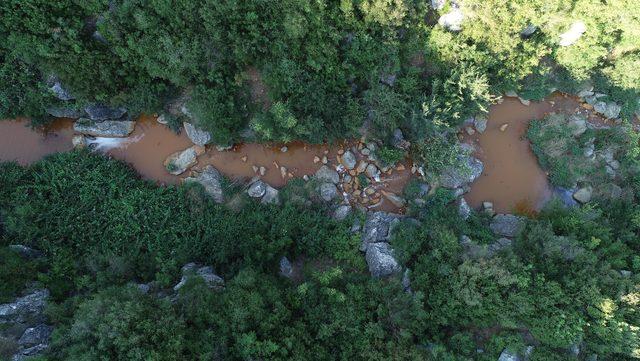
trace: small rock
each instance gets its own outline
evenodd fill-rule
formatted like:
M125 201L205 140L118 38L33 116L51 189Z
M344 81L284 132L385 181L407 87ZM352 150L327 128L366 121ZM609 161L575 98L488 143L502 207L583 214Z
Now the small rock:
M162 114L156 118L156 120L159 124L166 125L168 124L167 116L164 114Z
M197 163L197 155L198 151L197 146L193 146L185 150L173 153L165 160L164 165L168 172L174 175L179 175L183 173L188 169Z
M593 191L592 187L588 186L589 187L583 187L578 190L573 194L573 198L577 201L583 204L588 203L591 199Z
M280 170L281 176L283 179L286 178L287 174L287 168L283 166L279 168L281 169Z
M323 164L327 164L328 163L328 159L327 156L323 156L322 158L322 162Z
M256 181L250 185L247 191L248 195L253 198L260 198L264 196L266 192L267 186L267 184L260 180Z
M309 176L305 174L306 175L302 175L304 176L302 177L304 181L309 181Z
M280 275L286 278L291 279L293 276L294 271L293 266L287 257L283 256L281 258L279 263Z
M501 125L499 129L500 129L501 132L507 131L505 130L507 129L509 125L508 123L504 123L506 124Z
M488 121L486 117L482 115L476 115L474 119L474 126L477 131L482 134L486 130Z
M403 150L407 150L410 148L411 144L405 139L401 129L397 128L396 128L393 133L393 137L391 141L391 143L395 148Z
M288 151L288 147L286 146L284 146L280 148L280 150L283 154L284 153Z
M74 135L72 139L72 144L74 148L79 149L83 149L87 147L88 143L86 136L82 135Z
M466 127L465 130L468 135L473 135L475 134L475 130L471 127Z
M60 82L56 80L50 88L49 88L53 93L57 99L64 101L68 101L73 100L76 98L67 90L69 89L64 88Z
M242 163L243 162L247 162L248 157L246 155L242 157L241 158Z
M380 171L375 165L370 163L371 164L368 164L365 171L368 176L373 179L377 181L379 181L380 175Z
M522 37L527 38L533 35L538 29L537 25L529 24L522 30L520 34L521 34Z
M365 156L369 156L371 153L371 151L367 148L363 148L360 152L361 154Z
M351 212L352 210L351 206L347 205L339 205L335 210L332 217L336 220L341 221L347 218Z
M264 166L260 166L259 168L259 172L261 176L264 176L266 173L266 168Z
M316 164L320 162L320 158L318 156L314 156L313 162L315 163L313 164Z
M356 159L355 155L350 151L346 151L341 157L341 164L345 166L345 168L350 169L351 169L355 168L357 160Z

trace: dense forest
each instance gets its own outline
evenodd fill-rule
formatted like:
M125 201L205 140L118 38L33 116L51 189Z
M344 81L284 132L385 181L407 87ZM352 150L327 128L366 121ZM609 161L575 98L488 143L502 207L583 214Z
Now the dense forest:
M0 12L0 120L27 116L35 127L95 104L125 108L128 116L161 113L174 130L186 119L209 132L218 146L241 142L324 142L362 137L382 145L378 155L390 164L407 155L423 166L429 182L461 159L457 133L469 118L481 116L506 93L538 101L557 91L616 105L617 128L576 130L574 118L554 115L532 122L527 134L539 162L555 187L589 186L589 196L580 206L554 199L540 211L520 210L518 231L497 240L493 215L479 210L461 215L455 191L432 184L426 193L415 180L406 187L407 214L396 219L388 240L402 269L387 277L372 277L360 248L372 214L355 211L344 217L334 217L336 204L315 201L308 184L296 178L280 191L281 204L264 204L253 201L238 182L223 181L225 203L215 202L200 185L159 186L142 178L126 164L83 149L57 154L27 166L0 162L0 304L43 296L34 290L46 289L48 302L41 316L52 331L50 345L33 360L531 360L632 360L640 357L640 143L632 124L640 111L640 5L634 0L430 0L111 0L2 0ZM26 331L12 326L12 311L0 305L0 359L11 359L19 346L9 337ZM394 148L394 132L400 128L411 147Z

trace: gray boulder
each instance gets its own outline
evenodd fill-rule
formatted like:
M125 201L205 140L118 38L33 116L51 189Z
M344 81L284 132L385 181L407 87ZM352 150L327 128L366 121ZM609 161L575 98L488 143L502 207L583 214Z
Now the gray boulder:
M573 195L574 199L582 204L588 203L591 199L593 191L593 188L589 186L578 189Z
M323 182L330 182L334 184L335 184L339 183L340 177L339 179L339 174L334 170L333 170L326 165L324 165L315 173L315 177L318 181Z
M267 184L260 180L256 181L250 185L247 191L248 195L253 198L260 198L264 196L266 192L267 186Z
M84 110L88 116L90 120L98 121L107 120L120 119L126 114L127 110L121 107L114 108L101 104L92 104L85 107Z
M18 244L13 244L8 246L10 250L18 254L22 257L28 259L32 259L37 258L42 256L43 254L42 252L26 246Z
M527 38L533 35L538 29L537 25L529 24L522 30L520 34L521 34L522 37Z
M467 184L472 182L480 176L483 170L483 165L481 161L471 156L464 156L461 161L461 166L455 167L449 167L442 172L440 180L443 187L452 189L459 188Z
M458 213L462 218L466 220L470 217L472 211L470 207L464 198L460 198L458 202Z
M190 177L185 179L185 182L193 182L201 184L205 190L205 192L213 198L216 203L224 203L224 196L222 188L222 182L223 178L219 171L211 165L207 165L202 172L196 173L196 177Z
M366 173L368 177L377 181L379 180L380 176L380 170L373 163L369 163L366 167L365 172Z
M484 115L478 115L474 117L473 124L475 128L478 132L482 134L486 130L487 126L488 120Z
M435 10L439 10L443 9L446 3L446 0L432 0L430 1L431 7Z
M183 122L183 125L188 138L195 144L200 146L204 146L212 141L212 137L210 133L197 127L192 124L188 122Z
M490 229L496 234L505 237L512 238L516 236L522 229L524 225L525 220L521 217L516 216L511 214L497 214L493 219L490 224Z
M172 154L165 160L164 165L167 170L170 174L179 175L183 173L191 167L197 163L197 159L198 151L196 148L198 146L193 146L189 148Z
M393 133L393 137L391 142L394 147L398 149L404 150L408 150L411 144L405 138L401 130L402 129L396 128Z
M215 274L212 267L206 266L201 267L194 263L190 263L182 267L182 277L180 282L174 286L174 291L177 291L185 285L187 281L193 277L199 277L204 281L208 288L215 290L220 290L224 288L224 281L222 278Z
M379 278L386 277L401 271L401 268L394 256L393 250L388 243L373 243L368 245L365 258L370 272L373 277Z
M587 129L587 120L583 117L575 115L574 115L569 118L568 126L571 131L572 135L575 137L582 135Z
M457 32L462 30L462 24L464 19L464 15L461 9L457 7L453 7L448 13L444 14L439 18L438 23L441 26L450 31Z
M18 343L21 347L28 348L41 344L47 344L51 335L53 328L44 324L39 324L38 326L32 327L26 329L18 341Z
M32 319L41 317L46 305L46 302L49 296L49 291L45 289L41 290L37 290L30 294L16 299L13 303L3 304L0 305L0 324L8 322L24 322Z
M346 151L341 157L341 163L345 168L350 169L354 169L356 165L357 160L355 155L350 151Z
M126 137L132 133L135 127L135 121L123 120L114 120L96 121L86 118L80 118L75 122L73 127L75 132L96 137Z
M294 271L293 266L287 257L283 256L281 258L279 263L280 273L283 277L291 279L293 277L293 273Z
M571 26L566 32L561 34L559 44L561 46L569 46L573 44L578 41L587 29L586 25L581 21L577 21L571 25Z
M524 351L522 354L505 349L500 355L498 361L528 361L533 351L534 347L535 346L528 346Z
M368 244L383 242L389 242L393 229L400 221L400 216L393 214L380 211L376 212L368 212L362 232L362 242L360 248L361 251L366 251Z
M318 191L320 195L320 196L323 200L328 202L332 200L338 196L338 191L336 187L333 183L326 182L319 185Z
M64 88L60 81L55 81L51 86L49 89L53 93L56 98L62 101L68 101L73 100L76 98L65 88Z
M594 104L594 110L602 115L608 119L615 119L619 117L622 107L614 102L608 102L600 101Z
M336 220L341 221L347 218L351 212L353 208L349 205L340 205L335 209L333 213L332 218Z
M280 204L279 193L280 192L276 189L267 184L265 186L265 193L261 200L262 205L263 204L276 204L276 205Z

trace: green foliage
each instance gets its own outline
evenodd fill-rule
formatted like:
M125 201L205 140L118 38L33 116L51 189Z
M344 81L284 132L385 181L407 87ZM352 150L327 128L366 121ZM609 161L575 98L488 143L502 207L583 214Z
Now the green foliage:
M0 268L0 303L10 302L14 298L24 289L28 282L35 281L38 270L38 265L36 261L29 261L24 259L16 252L11 250L7 247L0 247L0 264L3 264Z
M85 359L172 360L184 351L186 326L184 322L172 312L170 301L142 295L134 286L105 289L79 304L69 328L58 328L53 335L52 353L58 359Z
M379 158L382 163L386 165L394 165L405 158L405 152L399 149L388 147L383 147L377 150L376 149L376 154Z

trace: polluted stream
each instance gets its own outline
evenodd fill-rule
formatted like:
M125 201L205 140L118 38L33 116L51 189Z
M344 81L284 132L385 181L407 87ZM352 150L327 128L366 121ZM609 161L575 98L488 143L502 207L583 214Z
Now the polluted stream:
M533 102L528 106L523 105L515 98L505 98L501 104L493 105L490 109L486 131L482 134L464 135L464 141L474 145L476 149L475 155L484 163L484 171L464 197L473 208L480 207L483 201L493 201L495 211L502 213L531 208L538 209L549 199L552 193L545 173L539 166L525 135L530 120L543 118L549 112L573 112L580 104L573 98L556 95L543 102ZM282 187L292 178L311 177L323 164L318 160L326 157L329 166L333 168L339 164L339 153L352 149L359 161L365 157L359 153L362 145L355 141L331 144L313 145L296 142L287 144L284 153L281 145L257 144L239 144L226 151L219 151L210 145L204 154L198 157L198 163L191 169L197 171L211 164L232 181L245 182L260 174L255 170L264 166L264 174L259 178L275 187ZM128 138L98 138L91 140L93 148L130 164L144 178L162 185L177 184L190 174L189 170L180 176L169 175L163 164L167 156L193 145L184 132L177 134L151 116L143 116L138 119L134 132ZM16 161L21 164L28 165L52 153L72 150L73 120L58 119L46 127L31 129L26 119L11 121L0 121L0 161ZM380 182L372 182L370 186L376 191L370 195L361 194L362 198L353 197L357 190L347 188L343 194L369 205L370 209L394 212L404 212L403 208L393 204L384 196L385 192L401 195L404 187L411 178L411 164L403 161L400 166L382 174ZM499 129L508 123L504 131Z

